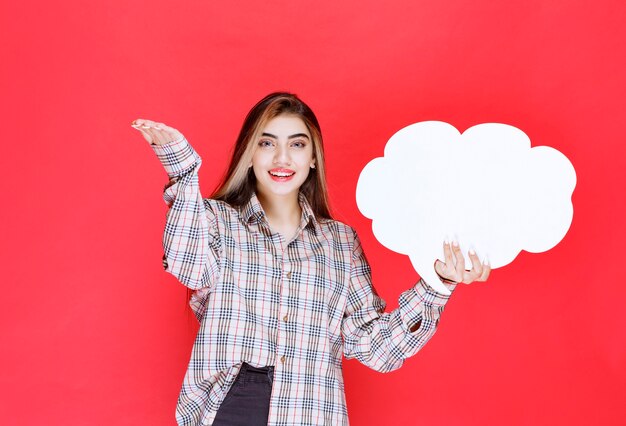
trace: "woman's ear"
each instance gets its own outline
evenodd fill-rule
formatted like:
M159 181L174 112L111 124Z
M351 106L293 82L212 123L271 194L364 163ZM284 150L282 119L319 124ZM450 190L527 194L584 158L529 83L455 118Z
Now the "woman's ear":
M310 168L315 169L316 167L315 163L315 159L313 159L311 163Z

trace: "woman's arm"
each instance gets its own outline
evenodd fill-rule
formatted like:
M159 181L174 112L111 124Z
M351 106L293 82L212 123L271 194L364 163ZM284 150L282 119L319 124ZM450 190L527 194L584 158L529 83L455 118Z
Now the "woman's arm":
M344 340L344 353L347 358L355 358L368 367L381 372L388 372L399 368L407 358L413 355L423 347L434 334L442 312L449 297L435 292L422 279L412 288L402 293L399 299L399 307L391 312L384 312L386 304L377 294L371 282L371 271L358 237L355 232L351 271L350 286L345 314L342 323L342 333ZM445 284L452 291L456 284Z
M180 132L161 123L156 123L145 120L136 120L134 127L143 133L168 174L169 182L165 187L163 196L168 208L163 239L164 254L163 263L165 270L175 276L181 283L194 290L212 286L219 272L220 242L216 216L209 204L203 200L199 189L198 173L202 160Z

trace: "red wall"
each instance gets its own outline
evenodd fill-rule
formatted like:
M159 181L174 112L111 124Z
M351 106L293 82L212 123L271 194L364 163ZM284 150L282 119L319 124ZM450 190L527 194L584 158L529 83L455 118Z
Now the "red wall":
M623 268L626 151L622 127L625 121L626 7L621 0L587 2L531 0L493 1L373 1L312 2L275 0L260 2L161 1L37 2L30 0L0 5L2 171L0 341L0 423L14 425L172 425L175 404L197 326L185 306L185 289L161 269L161 235L166 207L160 194L167 177L144 140L129 125L135 117L162 121L181 129L205 159L200 178L206 194L215 186L246 111L262 96L274 90L295 91L316 110L325 133L331 194L337 217L356 227L364 241L379 292L395 309L399 294L417 280L407 258L382 248L372 236L369 222L357 212L354 193L359 172L369 160L380 155L387 140L397 130L416 121L443 120L462 130L482 122L503 122L524 129L535 145L550 145L566 155L577 170L573 223L562 243L543 254L522 253L512 264L494 272L488 283L461 287L454 293L435 338L400 370L383 376L352 361L344 363L348 403L352 425L555 425L624 424L626 393L626 291Z

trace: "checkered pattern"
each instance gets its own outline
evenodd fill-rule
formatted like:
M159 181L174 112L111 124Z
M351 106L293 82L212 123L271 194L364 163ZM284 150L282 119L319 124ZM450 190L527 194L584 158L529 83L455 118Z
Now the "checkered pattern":
M355 231L345 224L331 220L317 220L304 196L299 197L303 213L296 237L290 242L271 232L258 199L254 195L244 208L234 208L224 202L201 198L198 182L199 156L184 138L165 145L152 147L171 178L163 194L169 207L163 240L165 269L194 291L190 303L200 325L177 406L176 417L179 425L211 425L221 402L234 382L243 361L257 367L273 365L275 369L268 425L348 425L342 373L342 357L355 358L370 368L384 373L399 368L405 359L416 353L434 334L441 313L448 298L431 290L423 281L401 294L398 309L385 313L385 304L372 287L370 269ZM418 322L420 326L413 334L408 330Z

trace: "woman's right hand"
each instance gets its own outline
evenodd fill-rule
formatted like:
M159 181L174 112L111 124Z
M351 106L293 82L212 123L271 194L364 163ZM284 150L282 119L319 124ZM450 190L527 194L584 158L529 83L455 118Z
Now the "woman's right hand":
M150 144L163 145L173 141L179 140L185 137L179 131L162 123L152 121L143 119L136 119L131 124L132 127L139 131Z

